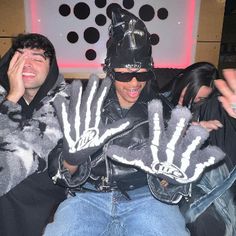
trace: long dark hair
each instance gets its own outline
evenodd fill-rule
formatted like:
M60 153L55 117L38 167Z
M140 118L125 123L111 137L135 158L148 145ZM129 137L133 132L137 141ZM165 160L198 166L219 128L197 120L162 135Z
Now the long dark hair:
M175 105L177 105L180 98L182 92L185 87L186 91L183 100L183 106L191 107L196 96L200 88L203 86L214 88L214 84L213 80L218 79L218 71L216 67L212 64L208 62L198 62L191 65L186 68L179 74L177 76L172 87L171 92L169 98L171 102Z

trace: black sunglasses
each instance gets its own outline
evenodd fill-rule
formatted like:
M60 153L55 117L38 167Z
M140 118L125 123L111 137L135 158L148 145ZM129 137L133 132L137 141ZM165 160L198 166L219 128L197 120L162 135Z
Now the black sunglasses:
M112 71L112 74L115 80L122 82L130 82L134 77L138 80L136 81L143 82L148 81L152 79L153 79L154 75L152 71L142 72L129 72L125 73Z

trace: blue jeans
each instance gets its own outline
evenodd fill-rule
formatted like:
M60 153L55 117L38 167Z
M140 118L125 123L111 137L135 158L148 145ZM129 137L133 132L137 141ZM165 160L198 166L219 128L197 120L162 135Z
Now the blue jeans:
M181 214L177 205L168 205L157 200L152 196L147 186L135 190L128 191L131 200L127 200L120 192L116 191L101 193L88 192L82 193L78 192L75 197L70 197L62 203L60 205L55 215L54 222L48 225L46 228L44 236L96 236L100 235L105 236L157 236L185 236L189 235L188 231L185 226L185 221Z

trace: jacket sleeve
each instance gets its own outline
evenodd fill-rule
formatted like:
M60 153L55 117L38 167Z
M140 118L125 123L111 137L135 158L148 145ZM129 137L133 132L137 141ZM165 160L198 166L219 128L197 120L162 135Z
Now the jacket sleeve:
M0 125L1 123L0 130L0 141L1 139L1 138L14 131L19 127L21 120L21 109L20 105L13 103L5 99L6 94L4 89L0 86Z
M72 175L70 173L63 165L62 150L63 141L60 139L56 147L51 151L48 157L48 172L54 183L67 188L71 189L80 188L80 187L87 179L90 175L91 169L91 159L89 158L84 162L82 164L78 165L77 171Z
M1 138L0 147L0 196L6 193L20 182L33 173L37 171L43 171L47 168L48 162L47 158L50 152L56 145L59 139L62 138L62 135L58 121L53 107L49 101L38 110L30 121L26 121L22 127L18 127L12 132L9 131L9 134ZM7 121L9 114L1 114L1 121ZM5 126L7 130L7 123L3 127L1 122L1 131Z

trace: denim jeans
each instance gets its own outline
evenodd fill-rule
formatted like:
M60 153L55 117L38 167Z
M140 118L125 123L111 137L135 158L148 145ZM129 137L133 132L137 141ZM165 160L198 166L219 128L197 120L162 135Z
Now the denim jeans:
M96 236L100 235L105 236L166 236L185 236L189 235L188 231L186 228L184 219L179 210L178 205L168 205L157 200L151 195L147 186L127 192L132 200L127 200L123 194L117 191L103 193L87 192L77 192L75 197L70 197L60 205L55 215L54 222L48 225L46 228L44 236Z

